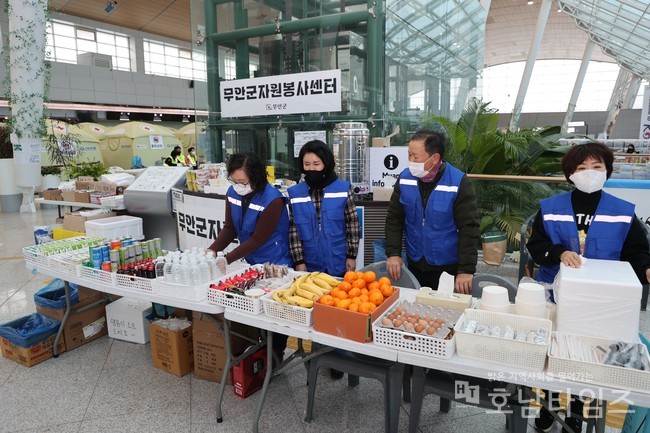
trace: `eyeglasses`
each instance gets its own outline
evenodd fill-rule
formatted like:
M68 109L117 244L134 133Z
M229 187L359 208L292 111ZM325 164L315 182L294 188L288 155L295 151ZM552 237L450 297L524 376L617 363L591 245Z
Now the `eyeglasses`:
M236 182L229 176L228 175L227 179L232 185L236 185L247 186L250 184L250 181L249 181L245 183Z

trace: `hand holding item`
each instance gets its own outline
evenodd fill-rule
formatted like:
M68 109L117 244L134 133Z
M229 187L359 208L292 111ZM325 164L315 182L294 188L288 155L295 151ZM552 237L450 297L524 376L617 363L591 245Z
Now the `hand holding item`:
M456 292L464 294L470 294L472 289L472 284L473 274L462 274L460 273L456 275L455 284Z
M400 279L401 275L401 268L403 265L403 259L399 256L392 256L387 258L386 265L387 271L392 280L396 281Z
M574 268L578 268L582 265L582 260L580 255L572 251L567 250L561 254L560 259L561 263L565 264L567 266Z
M307 270L306 264L303 263L295 266L295 271L306 272Z
M347 258L346 261L346 271L355 271L356 269L356 260L354 259Z

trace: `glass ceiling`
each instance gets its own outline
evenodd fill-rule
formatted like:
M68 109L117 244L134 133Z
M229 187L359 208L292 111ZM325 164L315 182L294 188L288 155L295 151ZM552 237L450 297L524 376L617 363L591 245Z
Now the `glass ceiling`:
M422 66L425 73L442 79L472 77L476 77L478 72L482 67L484 44L484 35L487 13L478 0L387 0L386 5L386 56L401 64Z
M557 0L562 11L572 16L578 27L586 31L592 40L602 48L603 52L614 58L620 66L645 79L650 79L650 25L650 2L646 0Z

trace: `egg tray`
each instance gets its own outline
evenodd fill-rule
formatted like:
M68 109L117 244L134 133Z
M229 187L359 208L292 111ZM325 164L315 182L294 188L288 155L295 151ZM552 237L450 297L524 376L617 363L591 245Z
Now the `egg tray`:
M443 359L450 359L455 352L456 340L453 330L453 326L462 313L443 308L403 301L379 317L372 325L375 344L383 346ZM410 314L416 314L422 317L438 317L444 314L448 324L445 331L430 335L425 330L419 333L412 330L407 331L403 324L397 328L392 325L383 325L382 320L401 309Z

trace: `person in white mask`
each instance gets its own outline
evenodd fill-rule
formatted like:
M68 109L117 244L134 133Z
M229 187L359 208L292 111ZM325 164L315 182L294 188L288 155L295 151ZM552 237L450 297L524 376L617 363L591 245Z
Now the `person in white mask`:
M572 146L562 159L562 169L567 181L577 187L574 191L558 194L541 201L540 209L533 223L531 236L526 246L533 259L539 266L538 280L552 284L561 263L579 269L582 257L612 260L629 261L642 284L650 283L650 252L645 230L635 214L635 206L602 190L607 179L612 175L614 155L605 144L594 142ZM582 413L582 402L576 398L571 404L564 422L576 433L582 432L582 420L574 415ZM535 423L538 430L548 432L552 430L554 419L548 410L542 409ZM557 404L556 395L546 399Z
M471 293L473 273L475 273L478 254L477 247L480 235L476 196L470 180L464 173L443 160L446 141L445 133L423 129L412 136L409 145L409 167L402 172L395 184L388 208L385 227L386 241L387 270L393 281L401 277L402 257L402 238L405 233L406 256L409 269L423 286L437 288L440 276L444 271L455 276L455 290L461 293Z

